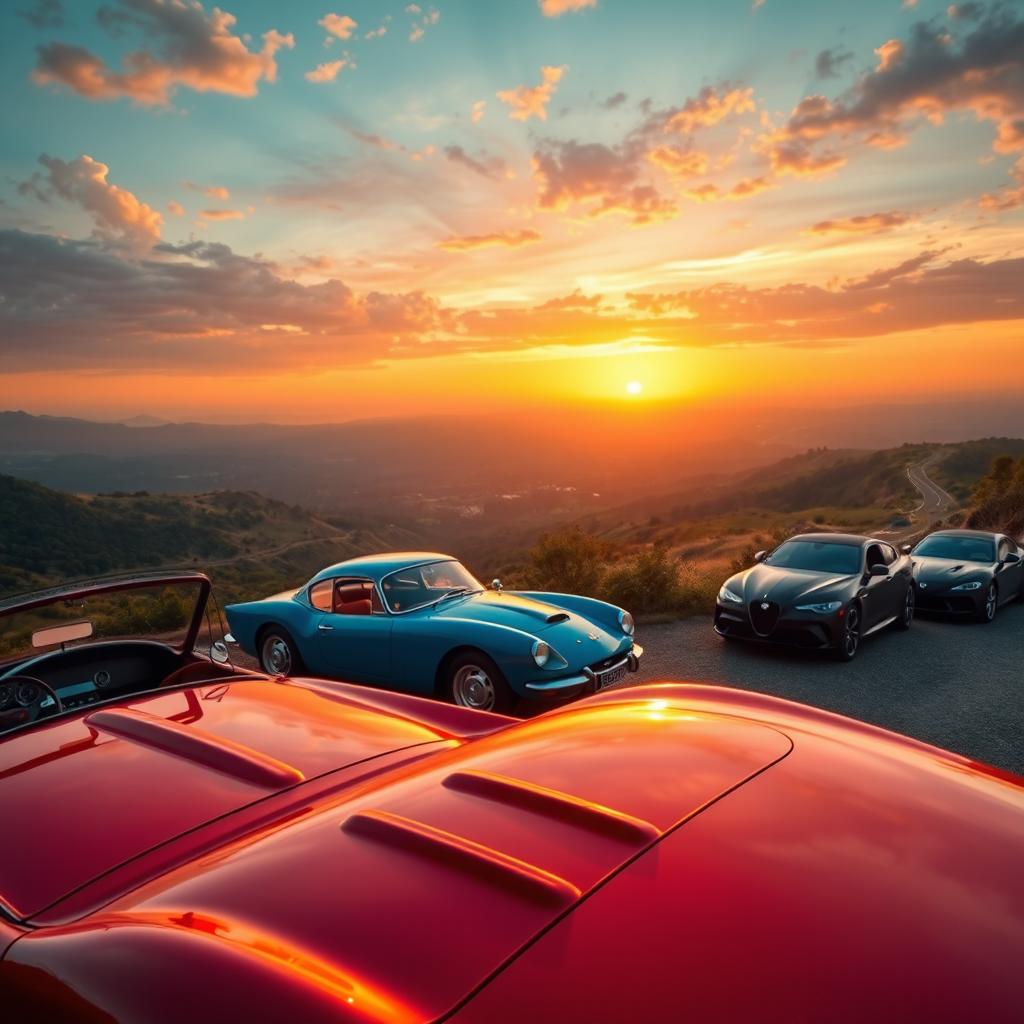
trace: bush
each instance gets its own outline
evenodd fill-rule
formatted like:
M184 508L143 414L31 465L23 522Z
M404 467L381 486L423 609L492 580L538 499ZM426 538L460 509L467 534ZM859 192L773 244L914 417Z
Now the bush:
M529 564L526 574L527 584L530 589L576 594L593 597L600 596L604 574L604 562L607 554L605 546L597 539L576 527L543 535L529 553Z
M604 587L606 599L639 615L677 610L681 597L677 567L664 546L659 544L642 552L634 558L609 572Z

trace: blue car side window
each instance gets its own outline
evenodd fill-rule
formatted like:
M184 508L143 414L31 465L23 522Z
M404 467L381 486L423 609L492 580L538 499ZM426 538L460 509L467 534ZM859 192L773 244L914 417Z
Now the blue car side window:
M333 580L325 580L310 587L308 593L309 601L313 608L319 611L328 612L332 610L332 600Z

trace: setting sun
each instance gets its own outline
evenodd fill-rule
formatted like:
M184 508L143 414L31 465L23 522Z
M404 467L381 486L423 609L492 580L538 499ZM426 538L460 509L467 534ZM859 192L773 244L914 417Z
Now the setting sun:
M639 396L643 390L643 384L639 381L633 380L626 383L626 392L631 396Z

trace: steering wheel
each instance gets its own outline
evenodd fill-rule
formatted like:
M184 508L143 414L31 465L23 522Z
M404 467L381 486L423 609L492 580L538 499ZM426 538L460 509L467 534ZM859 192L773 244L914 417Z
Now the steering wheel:
M48 683L29 675L16 674L0 679L0 728L4 727L3 719L16 715L15 724L31 723L36 721L42 713L44 700L48 697L53 699L58 714L63 710L63 705L57 692Z

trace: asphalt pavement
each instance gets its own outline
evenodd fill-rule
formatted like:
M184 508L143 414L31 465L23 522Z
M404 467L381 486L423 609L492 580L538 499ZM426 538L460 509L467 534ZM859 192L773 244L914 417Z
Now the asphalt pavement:
M821 654L722 640L713 630L710 616L640 627L636 633L646 652L634 682L678 681L714 683L771 694L857 718L994 765L1024 775L1024 603L1018 602L1002 607L992 624L917 618L908 633L886 630L864 640L854 661L842 665Z

